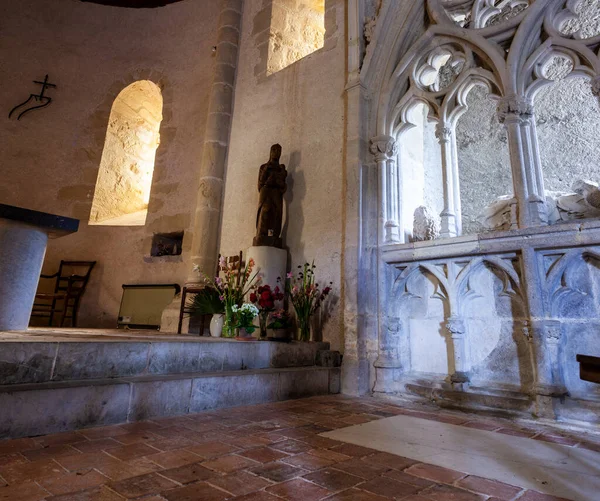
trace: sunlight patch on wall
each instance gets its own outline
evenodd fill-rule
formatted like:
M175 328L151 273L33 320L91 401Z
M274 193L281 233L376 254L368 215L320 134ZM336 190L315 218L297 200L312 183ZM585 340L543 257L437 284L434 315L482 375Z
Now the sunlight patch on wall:
M267 76L275 73L316 51L323 48L325 35L325 0L273 0L267 71Z
M162 119L162 97L160 89L151 81L144 80L135 82L124 89L116 98L112 107L89 220L89 225L130 226L143 226L146 220L156 153L160 138L159 130Z

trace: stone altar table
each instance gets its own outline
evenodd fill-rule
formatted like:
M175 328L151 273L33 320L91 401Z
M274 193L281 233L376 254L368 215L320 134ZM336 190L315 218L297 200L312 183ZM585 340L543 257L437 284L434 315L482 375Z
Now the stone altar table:
M79 220L7 205L0 203L0 331L27 329L44 259L48 238L54 238L77 232L79 224Z

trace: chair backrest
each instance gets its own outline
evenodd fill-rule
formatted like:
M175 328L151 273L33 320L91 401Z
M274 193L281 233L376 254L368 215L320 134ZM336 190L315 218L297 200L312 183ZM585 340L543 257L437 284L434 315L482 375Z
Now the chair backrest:
M226 262L229 265L234 264L234 268L236 275L236 284L239 285L241 278L242 273L245 267L245 263L243 261L243 254L241 250L238 255L230 256L225 256ZM221 256L219 253L219 258L217 264L216 276L219 276L221 271L225 271L225 267L221 267L219 263Z
M59 266L58 275L55 288L55 292L66 292L72 296L80 296L85 291L91 272L97 261L61 261Z

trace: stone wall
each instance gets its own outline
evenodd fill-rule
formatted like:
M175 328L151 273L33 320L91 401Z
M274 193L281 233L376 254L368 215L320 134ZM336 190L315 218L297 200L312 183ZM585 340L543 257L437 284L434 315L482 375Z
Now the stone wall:
M155 9L126 9L67 0L56 2L22 0L18 2L3 2L0 8L2 24L0 105L6 112L40 88L31 81L42 79L46 73L57 88L46 91L54 100L46 109L33 112L19 120L4 120L0 143L2 162L1 202L79 218L82 224L77 234L50 242L44 268L46 272L55 272L60 259L97 260L80 312L80 326L115 327L122 292L121 285L135 283L183 283L188 271L187 266L191 236L192 212L195 204L198 164L201 154L207 110L207 100L213 72L212 47L215 41L220 2L185 1ZM124 88L138 80L150 80L161 89L164 107L146 225L130 227L88 226L90 214L111 108L116 97ZM165 233L185 230L183 256L150 258L152 233Z
M486 88L476 87L471 90L467 98L468 110L459 120L456 128L463 230L463 234L472 234L483 230L479 220L484 208L499 196L513 193L510 161L505 128L499 123L496 113L496 103L488 97Z
M344 115L343 93L345 81L344 2L340 0L326 0L325 5L326 34L324 48L272 75L267 75L268 44L270 28L265 21L270 19L271 0L247 0L245 4L233 123L228 160L221 242L221 252L234 254L251 246L255 230L258 197L257 184L259 167L268 161L270 146L277 142L283 146L282 162L288 168L288 190L285 196L283 237L285 246L289 249L289 267L315 259L319 281L334 281L334 293L329 302L330 314L323 330L323 339L332 342L332 349L340 349L343 345L340 296L344 283L341 275L342 243L342 222Z

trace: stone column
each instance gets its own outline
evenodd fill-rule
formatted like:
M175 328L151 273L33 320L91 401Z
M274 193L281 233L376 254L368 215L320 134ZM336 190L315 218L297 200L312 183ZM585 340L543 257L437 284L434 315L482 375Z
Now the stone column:
M535 126L534 110L531 102L522 97L513 95L500 99L497 111L499 121L505 125L508 137L514 193L518 206L518 224L520 228L544 225L548 222L540 157Z
M561 322L557 320L543 319L533 320L534 350L537 376L535 390L538 395L549 396L563 396L567 391L565 386L564 379L560 364L560 345L562 334L562 329Z
M48 237L46 230L26 224L0 219L0 247L2 254L0 261L0 331L17 330L27 330L44 259Z
M454 200L454 204L456 227L456 232L458 236L462 235L462 209L460 187L460 185L458 155L458 149L456 141L456 134L454 131L451 135L452 167L452 177ZM453 126L452 131L456 130L455 126Z
M379 183L379 201L380 205L379 218L379 238L381 243L399 243L400 241L398 202L398 182L396 166L397 144L393 137L383 135L371 139L370 151L375 157L378 165Z
M216 267L218 252L225 170L233 107L234 86L237 64L242 15L243 0L222 0L222 8L220 12L215 65L215 72L210 93L208 114L201 160L198 190L195 212L191 252L191 262L187 281L193 283L198 281L198 275L191 270L196 263L206 274L212 275Z
M451 335L453 348L454 368L454 372L450 378L452 383L467 383L471 380L469 378L470 364L466 342L466 328L463 320L457 317L450 317L446 324L446 327Z
M454 133L450 124L440 122L437 124L435 134L441 147L443 187L443 210L441 214L441 238L448 238L457 236L457 217L455 203L456 199L455 194L455 183L458 179L458 166L454 164L455 156L453 152Z
M401 363L399 355L399 344L404 330L401 318L386 317L385 324L380 325L378 357L374 364L376 371L376 383L374 389L375 392L389 393L394 391L394 376L401 368Z

